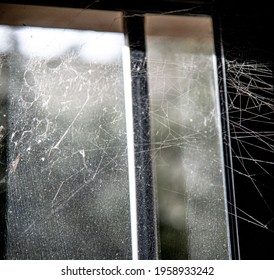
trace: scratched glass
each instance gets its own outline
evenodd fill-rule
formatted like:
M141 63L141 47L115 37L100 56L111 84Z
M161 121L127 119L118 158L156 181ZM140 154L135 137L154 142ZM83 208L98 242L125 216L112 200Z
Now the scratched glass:
M20 17L16 6L13 13L1 15L0 38L0 219L6 218L7 224L5 250L7 259L132 259L129 181L128 166L127 140L122 51L124 44L121 13L70 9L59 9L31 7L31 15ZM219 103L215 78L216 74L211 19L207 17L157 16L147 15L145 24L150 102L153 179L157 191L155 195L159 212L160 259L226 259L230 257L224 182ZM43 10L44 15L53 15L54 22L36 15ZM32 23L25 21L32 17Z
M121 29L113 30L116 23L121 21L121 13L83 11L91 18L103 22L104 26L88 27L89 31L65 28L44 28L29 26L0 26L1 106L0 126L2 139L1 147L7 142L8 177L2 176L2 183L7 185L7 212L6 259L131 259L131 238L128 179L126 126L125 120L122 51L125 39ZM66 25L77 19L78 11L75 16Z
M159 208L159 222L162 259L229 259L229 249L227 215L225 204L225 187L223 175L223 161L219 103L217 86L215 80L217 75L215 66L212 23L210 17L154 16L146 16L146 35L148 62L148 79L150 91L152 139L152 153L154 177L154 182L157 188Z

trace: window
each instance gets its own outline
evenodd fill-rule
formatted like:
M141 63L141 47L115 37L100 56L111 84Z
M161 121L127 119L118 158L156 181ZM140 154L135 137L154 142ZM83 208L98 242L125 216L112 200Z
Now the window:
M7 197L7 237L6 250L7 258L51 258L56 259L73 258L126 259L131 257L129 193L128 184L126 130L123 85L122 50L124 39L121 28L121 13L88 11L87 16L103 19L104 24L113 28L109 30L100 30L105 26L95 26L92 31L82 30L43 28L30 26L16 27L2 27L2 41L9 47L2 55L4 79L8 79L6 88L8 103L6 121L9 132L7 137L8 162ZM116 27L111 23L118 20Z
M164 15L148 15L145 19L148 67L148 77L151 112L152 161L154 177L157 186L160 226L160 236L162 257L166 258L193 259L225 259L229 257L229 252L227 222L224 199L225 195L223 169L223 159L221 141L221 129L218 90L216 82L217 74L213 40L212 22L210 17L191 17Z
M249 145L260 146L247 140L253 135L243 123L251 120L246 114L252 114L255 119L267 116L253 111L272 104L262 93L268 70L264 68L255 74L257 101L268 100L257 106L252 89L245 100L245 78L236 86L237 77L231 77L238 61L231 61L226 44L229 32L222 32L220 38L217 23L227 24L227 15L222 11L225 20L218 21L206 1L197 4L162 1L157 13L147 3L147 11L120 3L115 7L105 2L89 5L87 9L61 8L0 4L1 42L0 46L1 84L1 126L2 210L3 257L9 259L222 259L239 258L243 233L242 222L271 234L271 205L263 192L263 187L251 175L247 160L259 165L260 170L268 174L268 162L250 153ZM265 221L240 203L238 173L250 180L264 205L270 211ZM271 136L266 128L258 139L269 147ZM260 69L255 65L251 73ZM165 12L168 6L172 10Z

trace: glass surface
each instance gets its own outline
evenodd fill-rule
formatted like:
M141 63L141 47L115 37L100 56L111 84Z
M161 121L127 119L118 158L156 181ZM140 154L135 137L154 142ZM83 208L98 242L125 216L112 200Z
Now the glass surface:
M229 258L227 214L225 204L225 191L223 173L223 160L221 144L221 135L219 103L215 79L217 74L215 68L212 23L210 17L194 17L146 15L146 34L148 65L148 76L151 110L153 177L157 190L161 252L161 259L225 259Z
M1 108L0 125L2 141L0 148L5 146L7 150L8 176L5 176L5 168L2 168L1 184L7 184L7 214L6 259L131 259L131 237L128 178L127 149L122 52L124 37L122 32L95 31L83 31L74 29L40 28L31 26L15 27L1 25L0 30L1 37L0 48L1 90L0 94ZM90 11L89 17L104 18L105 12ZM121 18L121 14L106 12L113 22L117 22L117 18ZM3 152L3 166L6 154Z

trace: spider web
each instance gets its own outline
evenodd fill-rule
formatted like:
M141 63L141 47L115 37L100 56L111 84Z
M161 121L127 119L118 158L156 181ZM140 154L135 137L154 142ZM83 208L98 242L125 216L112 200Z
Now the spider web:
M229 121L232 144L233 168L233 172L237 174L238 178L245 177L245 184L248 182L249 189L253 189L262 202L257 206L262 208L268 213L262 218L260 210L255 208L252 212L245 212L244 206L238 209L238 218L239 218L270 231L273 232L273 205L271 195L266 195L272 192L273 168L274 163L272 158L273 150L273 135L272 124L274 115L273 108L273 72L270 66L266 63L259 63L255 61L250 61L240 62L226 60L227 72L227 82L229 102L228 103Z

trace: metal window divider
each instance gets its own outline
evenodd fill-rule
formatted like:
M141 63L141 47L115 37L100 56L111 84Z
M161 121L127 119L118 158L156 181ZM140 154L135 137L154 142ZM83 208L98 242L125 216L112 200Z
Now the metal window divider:
M144 15L135 15L128 13L124 13L124 30L127 44L129 48L130 60L132 104L133 124L134 157L135 169L136 204L137 228L138 260L149 260L158 259L158 235L157 230L155 194L154 190L153 181L151 157L150 122L150 111L149 96L147 76L147 65L144 29Z

